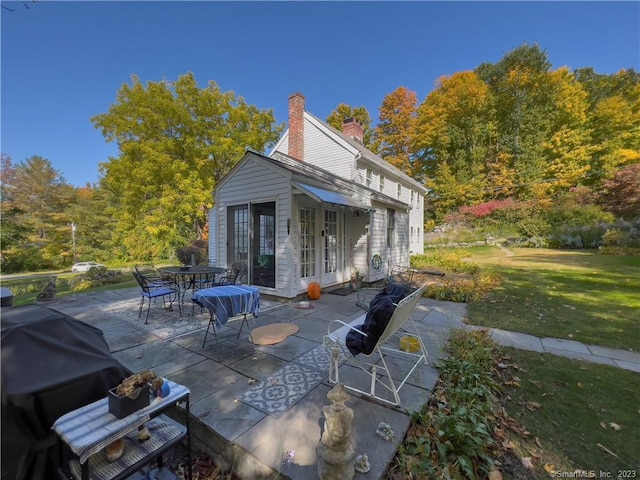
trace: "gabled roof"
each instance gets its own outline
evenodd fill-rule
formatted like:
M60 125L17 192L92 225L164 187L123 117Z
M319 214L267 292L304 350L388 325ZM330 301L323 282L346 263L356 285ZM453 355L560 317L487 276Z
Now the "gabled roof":
M330 131L334 135L346 142L353 148L360 152L363 158L372 164L384 171L402 179L410 183L424 193L427 193L427 188L414 179L373 152L356 140L344 134L344 133L328 124L309 112L304 112L312 117L324 127Z
M248 149L243 158L218 184L218 189L233 174L248 155L256 157L275 167L286 170L292 174L292 181L303 184L314 185L338 193L351 195L357 198L366 198L405 209L411 209L409 205L394 198L383 194L375 190L345 179L317 166L301 161L280 152L272 152L271 158L259 153Z
M358 151L364 160L384 171L409 183L424 194L429 190L423 185L367 148L362 144L305 110L304 115L319 128L325 130L327 134L334 137L337 142L353 152L354 156ZM272 150L270 155L281 153L278 149L289 134L289 128L287 128Z

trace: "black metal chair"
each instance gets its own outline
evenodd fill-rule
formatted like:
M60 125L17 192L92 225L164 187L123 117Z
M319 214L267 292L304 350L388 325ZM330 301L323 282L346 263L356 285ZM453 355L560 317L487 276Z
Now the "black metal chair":
M362 291L363 290L358 291L356 305L366 311L369 311L369 305L374 296L381 291L391 291L396 289L396 287L403 287L407 295L408 294L414 291L413 278L415 270L410 267L397 265L394 265L385 279L384 285L382 289Z
M240 270L232 267L227 269L225 273L217 280L213 282L212 286L219 286L232 285L236 284L237 280Z
M138 319L141 315L143 306L145 302L145 297L149 301L145 323L147 325L149 316L152 299L161 297L163 301L163 307L169 310L173 310L172 306L174 301L179 300L177 301L180 316L182 316L180 301L179 302L180 289L178 285L175 281L163 281L163 283L158 283L136 272L132 272L134 277L141 288L141 300ZM169 307L166 306L167 297L169 297Z
M151 281L158 284L165 284L170 285L176 281L171 278L151 264L137 264L135 268L136 273L145 277Z

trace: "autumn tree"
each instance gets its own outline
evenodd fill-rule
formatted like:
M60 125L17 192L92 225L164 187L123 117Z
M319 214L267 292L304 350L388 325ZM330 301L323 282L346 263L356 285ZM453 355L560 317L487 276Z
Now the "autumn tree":
M554 114L553 89L549 71L551 66L546 53L536 45L530 46L525 44L511 51L495 64L483 63L475 70L478 76L491 88L495 126L498 136L496 147L496 157L507 163L501 168L513 173L516 195L521 198L531 198L539 195L538 186L545 177L546 161L543 145L550 136L551 118Z
M488 86L472 71L453 74L449 77L441 77L435 90L431 92L418 108L416 132L414 139L414 149L417 153L416 163L428 179L427 184L432 190L440 213L444 213L451 208L482 201L486 195L487 170L485 166L495 134L491 113L491 98Z
M187 73L174 82L163 81L144 84L134 75L131 85L124 84L117 94L116 100L107 113L95 116L91 120L109 142L118 142L119 155L101 164L101 185L120 203L113 213L116 221L113 240L130 255L139 259L163 258L193 239L201 238L212 203L212 193L218 182L240 159L247 148L263 152L277 140L284 127L276 125L273 110L260 110L232 92L224 92L212 81L204 88L199 88L192 73Z
M413 177L419 177L421 172L415 168L415 157L413 149L417 112L417 94L405 87L400 87L384 98L379 110L379 122L375 129L375 149L381 157L405 173Z
M341 103L331 113L326 119L326 123L333 127L339 131L342 131L342 126L345 119L354 118L363 126L364 132L364 146L373 150L375 146L373 143L373 130L371 127L372 120L370 114L364 106L356 107Z
M588 95L584 88L570 71L565 67L549 73L550 100L553 108L547 120L549 127L547 137L542 144L542 151L544 155L546 164L543 174L543 179L537 187L538 196L545 198L568 193L570 188L586 184L591 170L591 164L595 151L592 138L592 132L588 124Z
M640 218L640 163L636 163L625 167L617 171L611 179L605 180L602 195L602 202L607 210L617 216L630 220L636 219Z
M588 93L589 106L588 121L593 134L593 141L595 148L589 179L591 184L597 187L605 180L612 178L616 171L628 165L640 162L640 74L631 69L621 71L612 75L597 74L592 68L584 68L576 71L576 78Z

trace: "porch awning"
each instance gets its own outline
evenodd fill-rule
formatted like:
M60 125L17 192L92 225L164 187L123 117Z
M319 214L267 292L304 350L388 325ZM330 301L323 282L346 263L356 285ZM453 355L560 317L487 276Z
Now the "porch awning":
M371 206L350 196L337 192L328 190L303 183L296 182L292 182L294 186L307 195L317 201L337 205L370 211L374 210Z

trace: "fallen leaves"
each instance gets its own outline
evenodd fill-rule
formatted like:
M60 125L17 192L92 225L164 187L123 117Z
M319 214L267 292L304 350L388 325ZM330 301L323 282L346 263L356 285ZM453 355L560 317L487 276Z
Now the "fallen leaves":
M610 421L609 425L612 429L616 431L620 431L622 428L621 426L615 423L611 422Z
M498 470L494 468L489 474L488 477L489 480L502 480L502 475L499 470Z
M522 465L526 468L530 470L534 470L534 466L532 462L531 457L524 457L522 458L521 459Z
M619 431L623 429L622 428L619 424L612 422L611 421L608 425L608 427L609 427L615 431ZM607 424L603 421L602 420L599 424L601 428L606 429L607 429Z
M524 403L525 409L526 407L529 411L533 412L541 408L541 404L537 402L532 401L528 401Z

